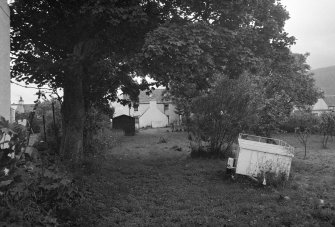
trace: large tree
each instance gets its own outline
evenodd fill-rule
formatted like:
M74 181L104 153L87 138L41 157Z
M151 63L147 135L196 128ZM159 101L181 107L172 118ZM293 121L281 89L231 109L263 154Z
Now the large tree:
M168 86L174 99L184 103L186 107L190 105L194 97L203 95L211 92L211 88L217 78L228 76L231 79L235 79L246 73L252 76L258 90L255 94L259 96L259 108L258 118L254 125L249 126L258 134L268 135L275 126L289 115L293 107L314 104L319 94L314 85L306 60L307 55L292 54L290 48L295 42L295 38L287 34L284 29L285 21L289 18L289 14L279 1L274 0L234 1L213 1L189 1L181 6L178 19L173 20L150 33L143 48L143 71Z
M62 106L63 120L62 154L65 158L77 163L83 158L83 131L86 110L93 104L106 107L107 101L116 99L116 91L118 87L135 98L139 88L144 89L132 81L132 77L150 75L160 84L168 85L174 95L180 94L187 88L186 95L200 95L209 91L217 76L224 74L232 78L237 78L246 71L256 74L267 74L279 53L289 54L288 48L295 40L282 30L289 15L278 0L192 0L188 1L172 0L160 0L156 1L144 0L52 0L34 1L16 0L11 4L12 72L12 77L18 80L41 85L48 84L54 88L64 88L64 101Z
M148 1L134 0L130 1L114 0L52 0L32 1L18 0L11 3L11 49L13 58L12 65L12 77L19 81L24 81L28 83L35 83L41 86L47 84L53 88L63 88L64 93L62 109L63 119L62 147L61 152L64 158L75 163L79 163L83 155L83 134L85 113L91 104L106 105L108 100L115 100L117 88L121 87L124 92L136 95L137 89L132 89L137 86L133 81L134 69L131 63L136 53L140 51L146 33L156 27L161 21L160 8L158 4Z
M307 109L317 101L317 98L321 96L321 92L316 88L314 80L309 70L309 66L306 62L307 54L293 54L290 52L279 52L263 66L258 75L256 82L258 85L258 95L261 97L260 102L260 107L258 113L258 117L254 124L250 126L251 130L257 134L270 137L271 131L277 128L283 122L287 120L294 108Z
M278 52L288 52L289 47L293 44L295 39L284 32L284 24L288 18L288 13L279 1L274 0L232 1L228 0L222 1L208 0L206 1L186 1L181 5L178 15L174 15L173 19L149 34L143 49L143 66L144 72L149 74L157 80L171 85L185 82L195 84L195 89L205 89L209 86L216 74L225 74L232 78L237 78L247 70L254 72L260 70L260 65L267 66Z

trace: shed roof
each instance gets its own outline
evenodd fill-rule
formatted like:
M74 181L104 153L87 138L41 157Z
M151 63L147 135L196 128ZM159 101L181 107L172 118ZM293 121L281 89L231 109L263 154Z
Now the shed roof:
M134 118L134 117L127 115L123 114L118 116L117 116L112 119L116 119L125 118L128 119L126 118L130 119Z
M326 96L325 95L324 100L328 106L335 106L335 96L333 95L331 96Z

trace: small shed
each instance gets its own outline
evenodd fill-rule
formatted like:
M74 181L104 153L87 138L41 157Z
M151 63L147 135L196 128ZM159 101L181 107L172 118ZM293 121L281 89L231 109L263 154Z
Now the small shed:
M124 131L126 136L134 136L135 134L135 118L130 116L124 115L119 115L121 116L114 117L112 121L112 125L113 129L120 129Z
M239 143L239 148L240 148L237 162L236 171L237 174L247 175L251 176L256 177L269 173L273 173L277 176L284 175L287 180L290 172L292 158L294 157L294 148L285 142L281 140L250 135L244 134L240 134L238 141Z

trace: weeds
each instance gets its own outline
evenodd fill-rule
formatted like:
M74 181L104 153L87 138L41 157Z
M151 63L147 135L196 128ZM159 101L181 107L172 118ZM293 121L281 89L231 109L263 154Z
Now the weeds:
M163 143L167 143L167 140L163 137L161 136L159 139L158 144Z
M285 172L281 172L277 173L270 171L262 171L261 173L256 176L258 177L256 177L261 184L271 186L276 188L280 187L284 187L286 186L288 182L287 183L288 178L286 173Z
M73 183L72 177L59 169L55 164L55 156L51 154L55 151L51 151L46 144L38 143L36 146L39 150L31 148L32 152L25 152L27 143L26 131L22 130L18 130L16 134L11 138L7 149L0 149L0 167L1 171L0 178L0 222L1 226L57 226L61 224L64 226L73 224L74 218L70 216L69 210L80 200L81 196L79 190ZM7 133L8 128L2 127L0 130Z

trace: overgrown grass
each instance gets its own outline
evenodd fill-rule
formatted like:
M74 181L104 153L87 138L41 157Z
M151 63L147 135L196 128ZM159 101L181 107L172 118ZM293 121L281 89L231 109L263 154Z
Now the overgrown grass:
M294 146L298 146L296 155L293 160L290 180L284 185L277 187L259 185L242 177L233 180L225 174L226 161L215 159L191 159L189 146L186 133L172 133L165 130L148 129L132 137L123 137L120 144L112 149L105 151L105 161L100 163L102 168L92 174L82 177L78 183L84 192L85 201L82 205L80 222L86 226L197 226L201 225L212 226L240 226L244 225L259 226L328 226L335 225L335 175L335 143L330 142L328 150L321 150L321 136L312 136L307 159L303 159L303 151L293 135L282 135L276 136L287 141ZM160 137L164 137L167 143L157 143Z

